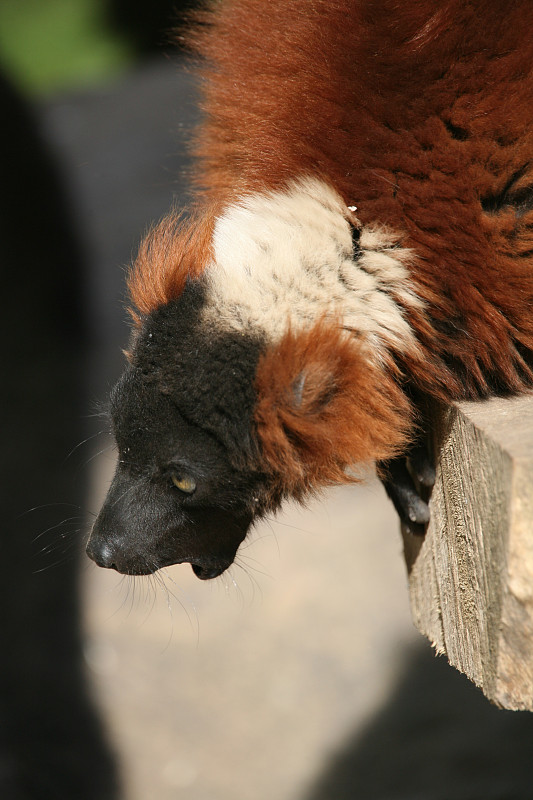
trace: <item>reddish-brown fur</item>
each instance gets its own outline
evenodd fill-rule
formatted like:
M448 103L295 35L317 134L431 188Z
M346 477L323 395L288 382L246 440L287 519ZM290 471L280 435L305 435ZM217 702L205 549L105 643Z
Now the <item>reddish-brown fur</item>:
M179 297L184 288L187 277L193 278L201 274L212 257L211 242L215 218L213 212L208 207L194 214L186 221L175 213L169 215L150 231L141 243L136 261L128 280L129 293L134 306L141 315L149 314L152 310ZM139 315L133 310L132 315L137 324L140 320Z
M533 209L517 210L519 191L533 185L533 3L529 0L312 0L225 0L201 15L189 39L203 58L205 119L195 145L200 202L209 206L199 233L174 234L174 222L167 223L144 244L130 287L134 303L142 314L179 295L187 274L198 275L209 261L209 239L216 210L247 193L281 188L292 178L309 174L328 181L349 204L356 204L362 224L383 223L403 235L402 246L412 248L411 286L427 303L426 311L405 309L420 342L420 356L395 354L397 369L420 391L443 399L483 397L494 390L516 392L532 386L533 316ZM285 460L294 483L314 481L318 470L329 480L336 480L355 454L385 457L388 436L393 450L401 443L409 416L405 400L390 377L378 379L370 367L363 368L352 344L321 325L310 332L290 333L265 356L259 370L257 423L268 462L276 470ZM291 406L290 389L300 359L313 365L306 391L319 393L328 373L326 361L344 367L354 387L336 371L335 386L343 386L329 412L314 412L305 397L301 409ZM297 439L302 455L297 456L291 442Z
M260 361L256 381L258 400L255 417L264 457L276 477L276 492L300 497L320 485L348 482L356 477L345 472L349 466L375 459L386 459L398 454L406 443L410 418L409 404L392 377L385 377L363 357L359 345L337 325L323 320L301 334L288 330L279 344L269 349Z
M202 162L197 179L211 198L280 186L297 174L324 176L350 204L355 203L362 223L380 222L406 234L403 245L413 247L419 257L412 277L419 293L431 304L435 326L413 313L411 321L420 335L428 362L414 377L424 389L448 382L450 395L474 397L489 392L489 379L496 374L501 387L516 391L531 383L531 371L524 366L515 343L533 349L533 210L520 217L510 208L498 214L484 213L479 199L498 195L514 173L526 168L514 190L533 183L533 4L528 0L419 0L415 3L324 0L273 0L229 0L216 6L209 25L196 34L196 45L214 67L205 66L207 119L200 132L197 153Z

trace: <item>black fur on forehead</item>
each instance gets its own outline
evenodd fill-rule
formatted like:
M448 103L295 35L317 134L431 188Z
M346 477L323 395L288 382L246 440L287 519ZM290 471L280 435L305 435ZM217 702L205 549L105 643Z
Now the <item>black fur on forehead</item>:
M263 339L252 331L221 330L205 320L201 314L206 302L206 293L201 281L189 282L180 298L157 309L146 317L133 343L131 364L141 377L144 384L155 386L162 395L167 396L184 419L214 437L226 450L229 460L236 466L253 466L257 461L257 447L253 433L253 413L256 402L254 381L258 360L263 348ZM145 420L150 426L157 425L157 419Z
M249 469L240 469L232 463L223 444L207 430L189 421L180 413L171 396L162 392L154 382L146 381L144 375L136 367L129 367L112 392L111 407L115 437L119 453L119 469L131 475L155 483L167 484L170 473L174 470L194 475L202 486L195 499L195 503L229 509L238 507L252 509L254 505L250 498L257 493L263 474Z

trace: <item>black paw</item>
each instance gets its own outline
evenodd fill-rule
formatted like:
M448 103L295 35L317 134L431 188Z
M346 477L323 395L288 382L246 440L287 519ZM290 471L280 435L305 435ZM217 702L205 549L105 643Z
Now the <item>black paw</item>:
M406 455L379 464L378 473L387 493L394 505L404 529L414 535L420 536L424 534L430 515L428 503L430 493L435 480L435 469L427 448L422 442L416 442L411 448Z

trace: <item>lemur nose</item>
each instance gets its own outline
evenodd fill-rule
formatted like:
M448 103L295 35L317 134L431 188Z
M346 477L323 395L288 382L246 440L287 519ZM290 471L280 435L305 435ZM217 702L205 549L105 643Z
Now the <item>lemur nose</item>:
M106 542L98 542L95 537L91 537L88 542L86 549L87 555L99 566L105 568L116 568L114 561L114 554L112 550Z

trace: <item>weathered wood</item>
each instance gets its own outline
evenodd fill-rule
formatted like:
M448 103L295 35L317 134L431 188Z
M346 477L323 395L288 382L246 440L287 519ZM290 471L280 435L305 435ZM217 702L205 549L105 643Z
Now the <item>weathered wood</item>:
M405 554L408 568L412 613L416 627L429 638L438 652L446 654L450 662L479 686L491 701L508 709L533 709L533 396L507 400L497 399L482 403L464 403L434 410L435 451L438 459L436 483L430 501L431 521L424 540L404 533Z

